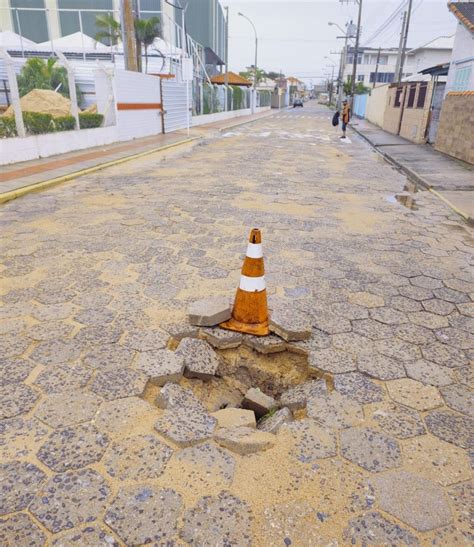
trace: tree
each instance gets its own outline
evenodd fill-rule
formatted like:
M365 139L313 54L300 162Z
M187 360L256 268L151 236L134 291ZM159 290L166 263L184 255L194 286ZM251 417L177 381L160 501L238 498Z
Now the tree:
M268 71L270 72L266 72L266 77L267 77L274 80L279 80L281 76L281 78L285 77L285 74L283 73L272 71Z
M95 40L98 41L105 42L111 45L117 45L121 38L121 26L119 22L114 19L113 15L107 14L96 15L96 25L99 30L95 35Z
M363 82L357 82L354 92L356 95L361 94L366 94L370 92L370 88L364 86ZM351 79L349 76L348 79L343 85L343 90L345 95L347 96L351 95Z
M50 58L46 60L39 58L29 58L23 66L17 79L20 96L24 96L33 89L39 89L54 90L64 96L69 97L69 88L67 72L65 68L57 65L55 58ZM76 90L78 102L80 105L82 96L76 85Z
M239 75L253 82L255 78L255 71L256 73L256 78L257 86L266 76L265 70L257 68L256 72L255 70L256 69L252 66L250 70L239 72Z
M147 72L148 66L148 47L152 45L156 38L161 37L160 18L158 17L152 17L148 19L135 19L135 31L139 47L138 55L141 57L141 49L144 48L145 60L145 72Z

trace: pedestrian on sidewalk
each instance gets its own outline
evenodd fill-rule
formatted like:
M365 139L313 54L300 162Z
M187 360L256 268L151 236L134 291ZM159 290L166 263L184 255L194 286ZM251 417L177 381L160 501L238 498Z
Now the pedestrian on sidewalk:
M346 137L346 129L349 122L350 121L351 111L350 107L347 100L343 100L342 117L342 129L343 135L342 133L341 139L345 139Z

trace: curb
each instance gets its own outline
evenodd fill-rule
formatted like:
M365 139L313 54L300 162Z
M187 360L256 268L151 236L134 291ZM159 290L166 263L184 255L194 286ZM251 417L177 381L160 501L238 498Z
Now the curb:
M271 116L275 114L271 109L267 114L255 119L242 121L219 129L218 131L221 132L227 131L235 127L236 127L252 123Z
M408 176L409 179L423 187L429 191L449 207L454 212L460 216L469 226L474 226L474 219L464 212L459 209L446 198L432 187L429 183L416 172L392 157L389 153L383 151L368 138L364 133L352 126L351 127L354 131L373 147L373 149L381 155L386 161L394 166Z
M143 152L135 154L118 159L99 164L95 166L81 170L75 171L63 176L24 186L14 190L0 194L0 204L2 204L30 193L37 192L48 189L73 179L116 165L155 153L163 151L201 139L201 137L193 137Z

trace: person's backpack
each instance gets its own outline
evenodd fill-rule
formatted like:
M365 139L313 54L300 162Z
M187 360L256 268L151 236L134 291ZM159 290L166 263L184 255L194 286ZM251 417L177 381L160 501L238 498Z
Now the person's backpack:
M332 119L332 125L335 127L339 125L339 121L340 113L339 111L336 111Z

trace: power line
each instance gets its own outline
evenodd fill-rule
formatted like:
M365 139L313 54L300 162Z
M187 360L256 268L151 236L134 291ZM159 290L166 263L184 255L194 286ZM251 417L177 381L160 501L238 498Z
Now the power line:
M373 32L369 39L365 42L365 46L371 42L376 38L393 23L404 8L408 1L409 0L403 0L399 5L385 21L381 24L377 30Z

